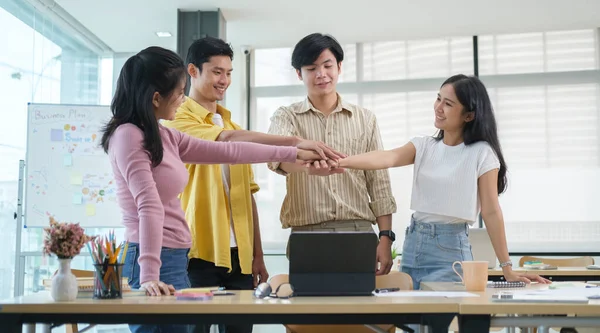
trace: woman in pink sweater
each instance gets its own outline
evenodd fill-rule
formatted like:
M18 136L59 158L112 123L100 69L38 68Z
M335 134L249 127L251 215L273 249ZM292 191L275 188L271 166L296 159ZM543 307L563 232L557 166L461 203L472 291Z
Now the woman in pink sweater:
M190 287L187 275L187 256L191 243L190 233L178 197L188 182L188 172L183 163L213 164L230 163L297 162L301 163L321 159L320 155L314 152L293 147L273 146L240 142L216 142L197 139L159 124L160 119L173 119L177 109L184 100L186 70L183 61L174 52L158 47L150 47L128 59L121 70L111 108L113 116L104 129L102 144L110 159L117 187L117 196L126 229L126 238L130 243L123 272L133 288L144 288L149 295L171 294L174 290ZM130 325L133 332L156 332L160 329L155 326ZM188 329L185 325L162 327L165 332L184 332Z

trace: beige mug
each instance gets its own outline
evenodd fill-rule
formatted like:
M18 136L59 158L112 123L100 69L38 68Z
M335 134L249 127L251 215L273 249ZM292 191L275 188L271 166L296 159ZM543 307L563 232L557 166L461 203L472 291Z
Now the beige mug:
M455 261L452 265L454 272L460 277L462 282L465 286L467 291L481 292L485 291L488 279L488 261ZM455 267L457 263L462 266L463 275L459 274Z

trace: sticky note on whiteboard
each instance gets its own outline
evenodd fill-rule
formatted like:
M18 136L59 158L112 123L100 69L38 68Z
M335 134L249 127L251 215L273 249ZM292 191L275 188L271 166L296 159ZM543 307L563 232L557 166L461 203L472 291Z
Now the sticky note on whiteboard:
M72 155L70 154L65 154L63 160L64 166L71 166L72 164Z
M75 193L74 195L73 193L72 203L78 205L80 205L82 202L83 198L81 193Z
M70 182L71 185L82 185L83 183L83 177L79 174L75 173L71 175Z
M63 130L61 129L51 129L50 132L50 140L55 142L59 141L63 141Z
M85 208L86 208L86 216L94 216L96 213L96 208L94 204L87 204Z

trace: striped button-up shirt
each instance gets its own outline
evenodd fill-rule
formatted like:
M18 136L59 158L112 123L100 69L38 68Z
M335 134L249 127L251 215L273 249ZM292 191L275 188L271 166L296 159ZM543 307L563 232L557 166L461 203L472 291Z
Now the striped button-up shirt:
M287 174L280 167L280 163L269 163L269 169L286 176L287 192L281 210L280 218L284 228L310 225L335 220L366 220L375 223L377 217L394 213L396 212L396 203L391 190L388 170L365 171L347 169L344 173L327 176L311 176L304 172ZM313 106L307 98L303 101L279 108L272 116L269 134L297 136L307 139L321 141L337 151L350 155L383 149L380 134L375 115L367 109L345 102L338 95L338 104L335 110L327 116Z

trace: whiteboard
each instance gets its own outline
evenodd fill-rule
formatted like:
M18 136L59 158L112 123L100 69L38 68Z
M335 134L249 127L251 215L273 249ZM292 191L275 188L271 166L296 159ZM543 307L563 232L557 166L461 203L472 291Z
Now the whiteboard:
M28 110L27 147L25 165L24 194L24 225L28 227L47 227L51 215L59 221L78 223L83 227L121 227L121 212L116 199L116 188L109 159L100 146L102 128L112 115L109 106L94 106L47 104L35 104L29 103Z

